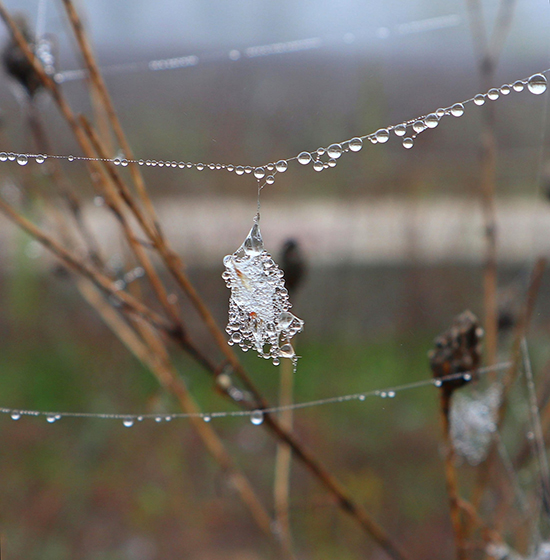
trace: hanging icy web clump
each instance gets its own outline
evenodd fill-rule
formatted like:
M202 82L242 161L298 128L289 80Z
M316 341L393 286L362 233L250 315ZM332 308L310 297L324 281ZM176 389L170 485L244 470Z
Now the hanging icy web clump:
M474 466L478 465L485 460L491 440L496 429L497 410L501 399L501 390L499 385L494 385L485 392L472 397L460 394L454 395L451 410L451 435L454 447L457 453L466 459L470 465Z
M235 253L224 257L225 270L222 276L231 292L229 304L229 320L226 330L230 336L229 345L238 344L245 352L252 348L256 350L258 355L266 359L272 359L274 364L278 365L281 357L290 358L296 364L297 358L290 339L303 330L304 322L289 311L292 306L284 282L284 274L264 248L257 215L254 225L242 245Z

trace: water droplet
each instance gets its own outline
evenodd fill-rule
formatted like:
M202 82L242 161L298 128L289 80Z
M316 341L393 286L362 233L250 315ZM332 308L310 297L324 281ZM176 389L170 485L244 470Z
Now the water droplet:
M121 164L123 167L127 167L128 165L128 160L124 159L122 159L121 162ZM171 162L173 163L172 167L176 167L175 162Z
M437 127L439 123L439 117L434 113L430 113L424 120L424 122L428 128L432 129Z
M316 153L319 157L324 155L326 153L326 149L323 147L319 147L316 151Z
M313 164L313 169L318 172L322 171L324 168L323 162L319 160L316 160Z
M5 152L0 152L0 162L4 162L7 161L8 157L7 153Z
M18 411L13 411L11 414L11 418L16 421L20 419L21 415Z
M387 397L387 393L385 391L381 391L379 396L382 398L386 398Z
M266 177L266 184L270 185L274 184L275 180L274 176L272 175L270 175Z
M263 251L264 248L263 241L258 223L255 223L251 229L247 237L243 243L242 247L245 254L249 256L253 256L260 255Z
M375 136L378 143L386 143L389 139L389 131L386 129L380 129L376 132Z
M72 155L69 155L67 159L69 162L73 162L75 159L76 158Z
M546 77L542 74L535 74L529 78L528 83L528 90L535 95L539 95L545 92L547 88L547 81Z
M256 179L262 179L265 175L265 169L262 167L258 167L254 169L254 175Z
M290 343L287 343L280 347L280 354L281 356L286 358L290 358L294 357L295 353L294 349Z
M244 168L241 166L237 166L235 169L235 171L236 175L240 176L244 174ZM198 169L198 166L197 167Z
M28 163L28 159L26 155L20 154L17 158L17 163L22 166L24 166Z
M363 142L361 138L355 137L356 138L352 138L349 142L349 147L350 151L355 152L357 152L361 150L363 146Z
M204 170L205 166L203 163L197 163L196 166L195 166L198 171L200 171Z
M414 140L412 138L408 137L406 138L404 138L402 143L403 147L407 149L411 149L412 148L414 144Z
M300 164L305 165L309 164L310 163L312 158L310 153L308 152L303 152L298 155L297 159Z
M156 418L155 416L155 422L160 423L162 421L162 417L161 416L157 416Z
M133 418L123 419L123 425L128 428L133 426L134 424L134 420Z
M436 379L435 381L434 379L434 385L437 387L441 387L443 383L442 382L440 379Z
M170 416L166 416L165 419L166 422L170 422L172 419L172 417Z
M509 85L503 85L500 89L501 94L504 95L509 95L511 91L511 86Z
M226 168L229 172L233 172L235 168L236 167L232 164L228 164L227 166L226 164Z
M484 105L485 101L485 95L483 94L477 94L474 98L473 100L476 105L479 106L480 106Z
M456 103L451 107L450 112L452 116L457 117L461 117L464 113L464 106L460 103Z
M440 118L444 117L447 113L446 109L442 108L438 108L436 111L436 115Z
M207 423L211 421L211 415L207 414L203 414L202 417L203 421Z
M253 169L252 167L248 166L247 165L244 169L245 173L248 174L252 173Z
M208 163L208 169L213 170L216 168L216 167L214 163L210 163L209 165ZM249 172L251 171L246 171Z
M283 160L281 160L276 163L275 167L277 171L278 172L282 173L286 171L288 167L288 165L287 161Z
M181 161L178 163L178 167L181 169L184 169L185 167L185 162ZM143 160L139 160L138 163L140 165L144 164L143 163Z
M266 170L271 173L272 172L274 171L275 167L276 166L272 163L270 163L266 165Z
M363 401L367 398L366 397L364 394L360 394L362 395L359 395L358 399L361 401Z
M336 167L337 163L337 161L333 159L330 159L327 163L328 167L332 168Z
M388 393L388 397L390 398L394 398L396 395L395 391L389 391Z
M525 86L524 82L520 80L517 80L512 86L513 90L516 92L521 92L524 90Z
M260 410L256 410L251 413L250 420L253 425L260 425L263 423L264 417L263 412Z
M48 423L54 423L57 419L55 415L47 415L46 419Z
M423 120L418 120L414 122L412 127L415 132L419 134L420 133L424 131L427 127Z
M46 160L46 156L44 155L37 155L35 159L36 163L38 164L42 164Z
M498 89L494 88L491 88L487 93L487 98L492 101L496 100L500 97L500 93Z
M377 144L378 142L378 141L375 135L370 135L367 137L372 144Z
M16 155L13 153L11 152L7 154L7 156L8 160L14 162L16 158Z
M272 362L274 366L278 366L280 363L280 362L279 358L275 357Z
M328 156L333 159L338 159L342 154L342 146L339 144L333 144L328 147L327 152Z
M231 341L234 343L240 343L242 339L242 337L241 333L237 331L238 332L234 332L231 337Z
M137 419L137 421L142 422L144 419L144 417L142 416L138 416Z
M394 129L393 129L396 136L401 137L405 135L407 130L407 128L405 124L399 124L394 127Z
M468 373L467 373L463 375L463 379L466 381L470 381L472 379L472 375Z

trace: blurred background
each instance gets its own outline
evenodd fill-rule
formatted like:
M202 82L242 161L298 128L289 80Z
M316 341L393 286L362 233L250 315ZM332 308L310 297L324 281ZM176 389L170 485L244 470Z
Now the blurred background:
M499 0L482 1L483 21L461 1L360 2L356 1L161 1L95 0L78 4L121 120L137 158L256 166L286 158L429 113L485 91L476 47L475 22L504 37L489 85L508 84L550 67L547 1L511 1L510 27L499 31ZM422 132L408 151L394 135L384 146L366 143L358 154L344 154L335 168L318 173L294 162L262 191L262 230L266 247L285 268L283 245L294 239L307 270L293 297L294 311L307 325L297 344L301 358L295 378L297 400L312 400L429 378L427 355L434 337L467 307L483 320L484 226L480 195L482 109L470 102L462 118L445 117L436 129ZM5 558L41 559L150 560L165 558L273 558L277 556L252 523L228 483L185 420L161 426L146 423L130 430L110 421L65 419L53 426L32 418L14 422L0 417L1 440L0 520ZM80 298L74 287L43 249L0 216L0 406L28 409L103 412L171 411L177 408ZM376 399L304 410L296 415L296 433L415 558L452 558L452 540L440 453L437 395L430 389L419 389L387 402ZM507 359L510 334L535 258L550 253L550 179L546 145L548 95L535 96L526 91L501 96L493 105L496 145L496 212L500 327L498 359ZM256 211L256 180L224 171L143 168L165 232L181 254L191 276L222 327L226 322L228 292L221 277L223 257L241 245ZM302 558L383 558L383 554L342 514L300 466L293 467L291 517L296 549ZM90 102L62 7L54 0L10 0L5 6L26 16L32 30L51 41L56 76L76 112L90 113ZM274 465L274 444L265 432L242 419L219 420L216 427L269 504ZM0 82L0 151L33 152L24 90L4 73ZM94 195L83 164L62 162L74 188L88 200L83 212L114 263L124 251L115 223ZM550 306L546 276L539 297L530 341L535 371L545 371L550 349L547 343ZM57 154L80 154L78 146L47 94L35 98ZM40 180L40 169L6 164L0 167L0 188L4 197L26 198ZM178 369L205 410L226 410L229 405L213 392L210 379L183 356ZM243 361L273 403L279 394L277 369L247 354ZM526 413L519 405L510 441L513 450L524 435ZM8 42L7 30L1 26L0 42ZM197 323L195 337L201 341L205 333Z

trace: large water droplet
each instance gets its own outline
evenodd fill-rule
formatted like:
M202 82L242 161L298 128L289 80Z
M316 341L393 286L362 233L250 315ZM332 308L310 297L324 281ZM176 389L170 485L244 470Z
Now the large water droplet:
M256 167L254 171L254 175L256 179L262 179L265 175L265 169L262 167Z
M327 166L330 168L332 168L336 167L337 163L337 161L333 159L331 159L327 162Z
M288 165L287 161L283 160L281 160L276 163L275 167L277 171L278 172L282 173L286 171L288 167Z
M487 93L487 98L492 101L496 100L499 98L500 94L499 90L495 88L491 88Z
M7 161L8 157L7 153L5 152L0 152L0 162L4 162Z
M313 164L313 169L318 172L322 171L324 168L323 162L319 160L316 160Z
M260 410L256 410L251 413L250 420L253 425L260 425L263 423L264 417L263 412Z
M338 159L342 154L342 150L343 152L342 146L339 144L333 144L328 147L327 152L329 157L333 159Z
M485 95L483 94L477 94L474 98L473 100L476 105L479 106L480 106L484 105L485 101Z
M237 166L235 169L235 171L236 175L240 176L244 174L244 167L240 166Z
M511 86L509 85L503 85L500 89L501 94L504 95L509 95L511 91Z
M547 81L546 77L542 74L535 74L529 78L528 83L528 88L530 92L536 95L539 95L545 92L547 88Z
M428 128L432 129L437 127L439 123L439 117L434 113L430 113L424 120L425 123Z
M414 122L412 127L413 129L416 133L420 133L424 131L427 127L423 120L418 120Z
M291 344L289 343L285 343L287 344L282 345L280 349L280 351L281 357L290 358L291 358L295 356L295 352Z
M463 104L459 103L456 103L451 107L450 112L452 116L457 117L461 117L464 113L464 108Z
M406 138L404 138L402 143L403 147L407 149L411 149L412 148L414 144L414 140L412 138L408 137Z
M388 393L388 397L390 398L394 398L396 394L394 391L389 391Z
M23 166L27 165L28 161L27 155L21 154L17 156L17 163L22 166Z
M310 163L312 158L310 153L308 152L301 152L297 157L298 162L303 165L306 165Z
M357 152L361 150L363 146L363 142L361 138L356 137L356 138L351 139L349 142L349 147L350 151L355 152Z
M512 87L515 92L521 92L524 90L525 86L524 82L521 80L515 81Z
M133 426L134 424L134 419L132 418L128 418L123 420L123 425L128 428Z
M263 241L258 223L255 223L251 229L247 237L243 243L242 247L245 254L249 256L255 256L261 254L264 248Z
M394 129L393 129L396 136L401 137L405 135L407 130L407 128L405 124L399 124L394 127Z
M386 143L389 139L389 131L386 129L379 129L375 134L376 140L377 138L378 143Z
M13 153L11 152L7 154L7 157L9 161L15 161L16 157L17 156Z
M271 185L274 184L275 180L274 176L272 175L268 175L270 176L267 176L265 181L267 185Z

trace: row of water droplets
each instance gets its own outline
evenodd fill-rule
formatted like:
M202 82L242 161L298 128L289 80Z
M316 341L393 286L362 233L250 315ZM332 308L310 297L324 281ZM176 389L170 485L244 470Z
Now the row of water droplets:
M24 416L39 417L44 417L48 423L54 423L64 417L104 419L122 421L123 426L130 428L136 424L148 420L152 420L157 423L169 422L175 419L201 418L206 423L218 418L237 417L249 417L250 422L254 425L262 425L266 414L272 414L291 409L295 410L330 404L342 403L356 400L365 401L367 397L378 397L384 399L396 397L397 393L408 390L429 386L442 387L444 383L462 379L469 382L472 378L472 372L462 372L436 379L427 379L389 388L326 398L318 400L271 407L260 410L246 410L165 414L142 414L138 415L76 412L47 412L6 408L0 408L0 414L9 414L13 420L18 420ZM482 375L492 371L501 371L510 367L511 362L505 362L476 370L476 375Z
M198 171L208 170L213 171L228 171L238 176L251 175L263 186L274 184L276 173L284 173L288 168L289 163L295 160L303 166L311 164L314 170L318 172L335 167L342 154L360 152L365 141L375 144L384 144L389 141L392 133L401 140L404 148L409 149L414 146L414 141L418 135L427 130L436 128L443 117L450 116L458 118L464 115L466 105L472 103L480 107L488 101L494 101L513 92L521 92L526 89L533 94L538 95L545 93L547 89L547 79L545 75L550 69L547 69L528 78L520 80L491 89L485 93L478 94L471 98L444 108L440 108L433 112L386 128L382 128L373 133L356 137L318 149L312 152L304 151L293 157L255 167L231 164L175 161L148 159L126 159L122 153L113 158L94 158L70 155L55 155L0 152L0 162L15 161L23 167L32 160L39 164L44 163L49 157L69 161L94 161L111 163L116 166L126 167L130 164L155 168L194 169Z

